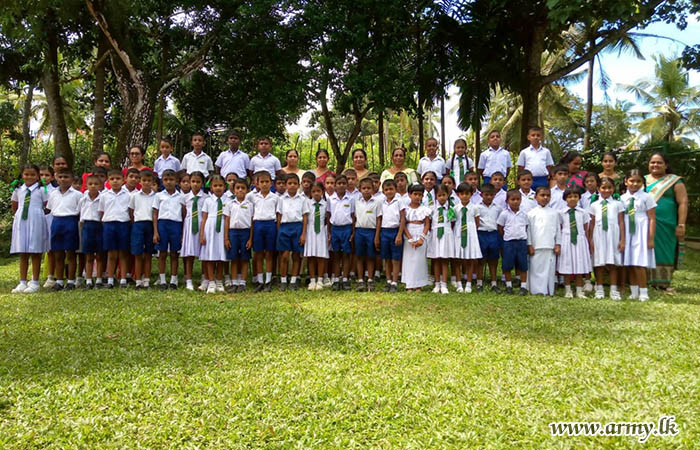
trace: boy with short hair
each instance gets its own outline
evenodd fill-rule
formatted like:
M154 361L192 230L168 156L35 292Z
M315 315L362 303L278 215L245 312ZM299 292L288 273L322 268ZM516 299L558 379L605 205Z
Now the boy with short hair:
M563 197L564 192L566 189L566 184L569 174L567 165L559 165L554 168L553 174L556 185L550 189L551 195L551 199L548 206L559 212L568 209L567 204Z
M64 289L64 264L67 257L68 261L68 278L65 290L71 290L75 288L76 260L76 252L79 247L79 216L80 210L79 203L82 197L81 193L73 188L73 174L71 169L61 168L56 173L55 177L59 187L50 193L46 207L54 218L51 224L51 248L55 255L54 275L56 282L52 289L57 291Z
M140 178L140 171L135 168L131 168L126 171L126 179L125 186L127 190L131 193L138 189Z
M522 283L519 292L520 295L527 295L528 291L525 287L527 281L528 267L528 249L527 245L529 221L526 213L520 209L521 199L520 193L518 189L512 189L507 192L507 200L508 208L502 211L499 215L497 221L498 231L503 242L503 251L502 270L505 275L506 283L506 293L513 294L512 277L511 271L515 268L519 275Z
M530 145L521 151L518 158L517 163L519 171L528 170L532 173L533 179L533 188L535 189L540 186L548 186L548 177L554 164L550 150L541 145L544 131L541 127L537 126L529 127L527 138Z
M512 166L512 162L510 152L501 147L501 133L497 130L491 130L488 135L488 147L485 151L481 153L478 163L478 172L482 177L485 184L491 183L491 178L496 171L504 175L504 179L508 177L509 172Z
M501 293L497 283L497 264L499 259L502 246L502 239L499 234L497 221L503 209L495 201L496 192L505 192L490 184L483 184L481 192L482 198L482 202L480 206L480 218L477 231L482 257L478 262L477 275L477 285L476 289L479 293L483 288L484 268L484 261L488 264L491 282L491 290L496 293ZM495 173L490 180L494 182Z
M550 189L545 186L539 186L536 191L536 198L538 205L528 213L528 230L527 234L528 252L530 256L529 263L529 290L531 294L554 295L556 259L560 252L561 245L561 214L553 208L548 207L550 200Z
M518 173L517 179L518 189L521 195L520 209L527 214L532 209L537 206L535 199L535 191L531 189L533 178L531 172L528 170L523 170Z
M401 201L405 209L410 203L410 198L408 192L408 179L407 175L403 172L399 172L394 175L394 180L396 184L396 194L397 198Z
M131 194L129 206L132 221L131 234L131 253L134 257L134 269L133 274L137 289L149 288L151 271L152 257L154 250L153 204L156 195L153 189L155 182L154 174L150 170L145 170L140 173L141 190L137 190Z
M315 174L311 171L307 171L302 175L301 182L302 193L308 201L312 199L311 194L311 189L316 179Z
M227 257L231 262L231 275L233 282L234 292L244 292L246 288L246 282L248 270L248 262L251 258L251 252L253 237L252 229L254 208L253 203L247 199L248 187L244 179L237 179L234 185L235 197L224 205L224 217L227 233L224 237L225 246L227 250Z
M273 262L273 253L276 249L277 227L276 227L278 196L271 191L272 179L270 173L266 170L261 170L253 174L260 192L256 192L249 197L254 206L253 225L253 246L257 285L254 292L271 292ZM265 264L266 272L263 272L263 261Z
M277 249L280 259L280 290L284 292L287 288L288 263L291 253L292 263L291 277L289 287L293 291L298 290L299 286L297 279L299 275L302 255L306 237L308 218L310 210L308 202L299 190L299 177L295 174L286 174L286 192L281 195L277 205Z
M328 208L327 212L331 226L330 240L333 266L332 290L337 291L341 289L350 291L351 287L347 277L350 270L350 264L352 249L351 243L354 235L355 217L355 201L346 193L347 181L345 175L340 175L336 178L335 191L328 201Z
M242 138L240 131L233 130L228 133L227 139L228 149L219 155L215 163L216 169L222 177L226 178L229 173L235 173L238 179L243 179L253 174L250 170L250 159L248 155L239 149Z
M495 188L493 201L499 208L504 209L506 208L506 195L507 191L505 189L505 179L504 175L500 172L494 172L491 176L488 184L492 185Z
M477 205L481 204L482 200L481 194L479 188L478 180L479 180L477 173L473 171L469 171L465 176L465 182L472 186L473 192L470 200L470 204Z
M271 154L272 142L269 137L262 137L257 139L257 149L259 153L252 157L250 161L250 170L254 173L265 171L269 173L272 184L278 175L282 173L281 164L278 158Z
M214 172L214 168L212 160L210 156L203 152L203 148L205 145L205 139L202 133L197 132L192 135L191 142L193 150L185 154L182 159L181 166L186 172L188 174L198 171L202 173L207 180L209 174Z
M82 224L81 245L82 251L85 256L85 267L86 277L85 286L89 289L93 289L93 269L95 260L97 260L97 268L98 272L96 278L97 283L102 283L102 272L104 268L102 261L102 225L99 210L100 191L104 189L104 183L100 181L99 177L93 173L87 177L86 183L87 190L83 195L79 203L80 213L80 220Z
M278 174L276 179L275 180L275 187L274 192L280 197L284 194L286 190L286 186L287 178L288 175L282 172L283 173Z
M355 201L355 225L354 240L358 279L357 290L371 292L375 290L374 273L377 253L376 252L380 245L379 220L381 205L380 201L373 196L373 180L368 177L360 180L360 191L362 195L360 199ZM367 281L365 282L363 277L365 273L365 268L367 271Z
M161 180L165 170L171 170L176 173L182 169L179 159L172 155L173 147L169 139L162 138L159 144L159 150L161 154L154 162L153 170Z
M101 218L103 225L103 236L102 249L107 252L107 283L104 287L101 283L96 283L96 287L114 288L114 281L117 265L123 268L122 275L128 272L130 240L130 224L129 207L130 195L127 189L123 188L124 180L123 173L117 169L113 169L108 172L108 179L111 189L101 193L98 210L101 214ZM120 287L124 288L128 285L126 278L122 278L119 283Z
M401 266L402 250L402 237L403 231L401 228L402 219L405 215L406 204L401 200L396 192L396 174L394 180L389 179L384 181L382 185L383 189L384 199L381 204L380 215L378 219L378 227L380 230L380 256L384 261L387 281L385 289L385 292L397 292L398 277Z
M154 234L153 241L159 251L159 275L160 289L165 290L169 289L174 290L178 288L178 266L182 237L182 223L186 213L186 208L184 195L176 189L177 177L175 172L171 170L165 170L162 177L163 190L156 194L153 203L153 212L152 217ZM168 252L170 256L170 283L167 285L165 272Z
M354 169L350 168L344 170L342 174L346 176L347 182L347 187L346 192L356 201L363 197L358 187L357 173Z

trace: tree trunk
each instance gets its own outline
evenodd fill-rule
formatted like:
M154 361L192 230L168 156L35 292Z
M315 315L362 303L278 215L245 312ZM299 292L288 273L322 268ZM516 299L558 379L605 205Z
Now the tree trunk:
M165 91L159 96L158 105L158 113L157 132L156 143L158 144L163 136L163 118L165 107ZM163 40L162 46L161 61L161 73L166 73L167 67L167 63L169 43L167 36Z
M474 156L474 161L475 165L478 165L479 160L481 151L480 144L481 125L481 121L478 121L477 124L476 128L474 130L475 135L474 144L475 151ZM476 171L475 167L474 170Z
M321 90L319 99L321 104L322 115L324 122L328 140L336 160L336 173L341 173L344 169L347 158L361 130L361 125L362 121L369 110L370 106L365 107L362 111L355 109L353 114L355 121L353 129L344 146L342 152L340 144L334 131L334 127L332 121L332 117L328 107L328 101L326 96L327 90L327 84L324 85Z
M447 159L446 153L446 149L445 112L445 102L444 95L441 95L440 100L440 110L441 120L440 125L441 129L440 133L441 137L441 151L443 159Z
M595 55L592 55L589 61L588 66L587 89L586 118L583 143L583 151L588 151L590 145L593 105L593 83L594 71ZM591 46L593 46L595 42L591 42Z
M58 37L52 23L47 23L47 50L45 54L45 65L41 77L41 81L42 87L45 93L51 128L54 139L54 155L66 158L69 167L73 167L73 154L69 139L64 113L64 109L60 89L58 67ZM51 21L51 16L46 18Z
M22 120L23 143L20 155L20 167L23 167L27 162L31 146L30 124L31 116L31 109L34 90L36 86L34 83L30 83L27 88L27 93L24 100Z
M541 81L542 77L541 70L542 57L544 50L544 41L546 33L546 23L536 23L532 28L532 39L529 48L526 48L527 69L525 75L523 73L524 83L520 90L523 106L521 125L521 137L520 148L524 148L529 145L527 137L529 127L540 126L538 123L539 103L539 94L543 86Z
M379 136L378 144L379 162L381 167L384 168L385 164L385 152L384 129L384 112L383 110L378 113L378 138Z
M105 105L104 101L105 91L105 83L106 73L105 62L102 58L105 52L109 51L109 44L103 33L100 32L100 37L97 56L99 63L95 69L94 112L93 138L92 147L93 160L100 154L103 150L104 145L105 117Z
M419 141L418 143L419 147L419 151L420 157L424 157L424 124L423 109L423 105L420 101L420 94L419 96L418 119L418 127Z

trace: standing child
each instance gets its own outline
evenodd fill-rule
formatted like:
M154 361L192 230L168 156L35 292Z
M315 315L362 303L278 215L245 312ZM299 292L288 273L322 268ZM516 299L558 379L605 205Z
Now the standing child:
M226 262L225 236L228 232L224 227L224 202L223 195L226 190L225 180L220 175L213 175L210 180L210 186L211 194L205 201L201 212L202 224L199 236L201 247L200 259L207 276L208 282L207 293L211 294L225 291L223 283L223 269Z
M176 189L176 173L169 169L163 172L162 181L164 189L156 194L153 205L153 221L154 235L153 240L159 251L159 281L161 290L178 289L178 254L181 248L182 238L182 222L185 215L185 204L184 195ZM168 287L165 271L168 252L170 256L170 282Z
M270 175L271 182L274 183L277 176L282 173L281 164L278 158L270 153L272 148L272 140L268 137L262 137L257 139L257 149L259 153L250 159L250 170L254 173L265 171Z
M483 181L486 185L491 182L491 178L495 172L500 172L506 179L512 166L512 162L510 153L501 147L501 133L496 130L491 130L488 135L488 147L485 151L481 153L478 164L478 172L483 177Z
M103 233L99 210L99 201L100 191L104 188L104 184L97 175L92 174L85 179L87 190L83 195L79 203L80 209L80 220L82 224L82 233L81 237L82 251L85 256L85 268L86 288L93 289L93 274L97 282L102 283L102 273L104 269L102 243L102 235ZM92 273L96 262L97 274Z
M403 203L404 208L408 206L411 200L408 191L408 179L407 175L403 172L399 172L394 175L394 180L396 184L396 195L398 199Z
M256 292L271 292L273 262L273 254L276 248L276 239L277 235L276 220L277 205L279 198L276 194L270 191L272 180L268 171L262 170L254 174L259 191L249 197L254 206L253 225L253 243L255 272L257 280ZM267 272L263 272L263 261Z
M472 276L478 266L478 262L482 256L482 252L480 248L480 238L477 231L481 224L481 206L476 206L470 203L473 190L470 184L463 182L457 187L457 193L459 197L459 201L455 208L455 222L454 235L455 257L460 263L456 265L457 292L472 293ZM462 275L466 275L466 279L464 289L461 282Z
M506 208L506 196L505 183L505 179L504 175L500 172L494 172L490 178L490 183L495 189L495 193L493 201L499 208L504 209Z
M452 227L449 202L449 194L447 188L442 184L437 187L437 201L432 213L431 221L432 227L428 242L427 253L427 257L431 260L435 282L433 293L449 294L447 286L449 269L449 262L455 255L455 241Z
M576 298L586 298L583 288L583 276L591 273L590 252L593 243L589 241L589 230L590 215L578 206L580 199L579 193L572 189L566 189L563 195L569 209L560 211L562 228L561 236L562 242L560 255L557 262L557 271L565 278L565 298L573 298L573 293L571 289L571 281L573 277L576 285Z
M96 283L96 288L114 288L114 280L118 263L122 270L125 275L128 271L130 243L130 225L131 219L129 212L130 195L127 189L123 188L124 180L122 170L112 169L108 173L108 178L111 189L100 195L99 210L103 226L103 235L102 250L107 252L107 284ZM119 285L123 288L127 287L127 281L124 277L120 279Z
M173 147L171 141L165 138L162 138L159 143L159 150L161 154L156 160L153 167L154 171L162 181L163 174L166 170L170 170L176 173L181 170L181 165L179 159L172 155Z
M51 248L51 228L53 216L47 213L44 217L48 234L47 241L46 268L48 272L47 279L43 286L45 288L50 289L54 287L56 283L56 280L54 276L55 268L55 255ZM54 176L55 172L52 166L40 166L40 179L39 183L41 188L46 196L46 202L50 194L56 189Z
M624 181L628 191L622 195L621 200L625 206L625 235L624 266L628 267L627 272L630 278L629 282L631 294L629 298L644 301L649 300L647 284L647 269L655 268L654 240L656 225L656 219L655 214L656 202L649 194L644 191L645 181L639 170L633 169L626 176Z
M427 249L427 238L431 225L431 208L421 204L424 197L424 189L423 185L416 183L409 186L409 193L411 201L405 211L405 215L401 226L405 236L403 248L401 281L405 284L407 292L413 291L418 292L424 286L428 284Z
M435 173L431 171L427 171L422 175L421 182L424 188L424 196L421 204L431 209L435 206L436 200L436 195L435 186L437 182L437 177Z
M598 192L599 178L597 174L593 172L588 172L584 178L584 182L585 192L581 195L581 199L579 205L583 210L588 210L592 202L592 196Z
M39 291L39 278L42 255L48 250L48 232L43 210L49 197L39 183L40 171L36 165L27 165L22 168L21 174L24 184L13 191L11 202L14 215L12 231L10 254L19 254L20 260L19 266L20 276L19 284L13 289L11 293L35 293ZM30 258L32 265L32 281L27 283L27 274Z
M363 197L358 187L357 173L354 169L350 168L345 170L341 173L346 177L347 181L347 187L346 192L356 201Z
M531 294L554 295L556 256L560 254L561 242L561 220L559 212L549 206L551 193L549 187L541 186L536 189L536 200L539 205L528 213L527 239L529 258L529 290Z
M491 184L484 184L482 187L482 204L479 206L480 210L480 215L478 225L478 241L483 259L478 260L477 273L477 292L483 290L484 266L484 260L489 267L491 291L498 293L502 293L497 283L497 266L502 247L502 238L498 230L498 219L502 211L506 209L495 202L495 195L502 193L507 194L501 189ZM497 182L496 172L491 178L492 183Z
M291 278L289 282L289 288L294 291L299 289L298 279L301 265L301 256L304 252L309 210L308 202L299 191L299 177L295 174L286 174L286 190L277 204L277 249L280 259L280 290L284 292L287 288L288 263L291 255L292 262Z
M215 163L217 172L222 176L227 178L229 173L235 173L239 179L244 179L253 173L250 170L250 159L248 155L239 149L242 138L241 132L234 130L228 131L227 142L229 148L219 155Z
M202 217L201 212L204 208L206 200L208 196L202 189L205 179L204 175L200 172L196 171L189 174L189 182L190 192L184 195L184 201L186 209L185 217L183 223L183 231L182 244L180 254L183 260L184 268L185 286L187 290L194 290L193 279L193 269L195 259L200 257L201 252L200 233L202 229ZM203 273L201 282L199 288L200 291L206 291L208 286L208 280L206 274Z
M479 189L479 185L478 181L479 179L477 173L472 171L468 173L465 177L465 181L472 186L473 193L470 202L473 205L480 205L482 201L481 193Z
M568 167L565 165L558 165L553 169L553 174L555 185L550 190L551 199L548 206L554 209L558 212L568 210L567 202L564 199L563 195L566 189L566 184L569 174Z
M335 189L336 177L335 175L329 172L324 181L325 195L328 199L335 193Z
M465 181L466 174L474 169L474 161L466 155L467 147L466 140L459 138L454 143L452 157L447 161L446 168L447 170L454 179L455 185L457 186Z
M535 189L540 186L548 186L548 177L553 166L554 162L550 151L541 145L544 130L537 126L529 128L527 138L531 145L521 151L517 161L518 171L529 170L533 177L533 182L532 187Z
M133 274L137 289L150 288L150 280L154 247L153 203L156 195L154 190L155 182L155 175L149 170L145 170L140 173L140 179L141 191L137 190L131 194L129 206L132 220L131 235L131 253L134 257L134 269Z
M51 247L55 257L54 277L57 283L52 289L57 291L64 289L64 263L68 259L68 278L65 290L75 289L76 260L76 252L79 246L79 217L80 209L79 204L82 194L72 187L73 176L72 169L62 168L57 172L58 187L50 194L46 208L51 211L53 218L51 229Z
M224 237L224 243L227 250L227 259L231 261L231 267L230 272L233 279L233 292L240 293L245 291L248 272L248 263L251 258L251 252L253 236L252 225L254 206L252 202L246 198L248 187L244 179L236 179L234 186L235 197L227 202L224 207L225 229L228 233Z
M140 178L140 174L139 170L134 168L126 169L126 178L125 187L129 193L132 193L138 189Z
M381 223L378 219L381 213L381 206L383 201L373 197L373 181L368 176L360 181L361 198L355 201L355 225L354 242L358 279L357 290L370 292L375 291L375 261L377 254L376 250L380 245L380 227ZM362 280L366 270L367 272L367 281Z
M313 184L315 183L316 178L313 172L307 171L302 175L301 182L302 193L307 200L311 200L312 196L311 192Z
M274 184L275 184L275 187L274 192L278 195L276 196L280 197L285 193L286 189L287 174L283 173L278 174Z
M380 256L384 261L387 280L385 292L396 292L401 263L402 245L402 241L403 231L400 225L405 222L405 203L401 200L396 192L396 174L393 180L389 179L384 181L383 186L384 199L381 204L380 215L378 220L380 231Z
M519 295L527 295L528 291L525 287L527 283L528 269L528 248L527 244L529 223L528 214L520 208L522 200L520 189L512 189L507 192L507 201L508 207L500 213L497 221L498 231L503 241L503 249L502 270L505 275L506 283L506 293L513 294L512 275L511 271L515 268L519 274L521 281Z
M324 286L322 274L326 273L326 266L329 258L328 243L327 203L325 199L324 192L325 188L322 182L314 182L311 188L311 199L309 202L310 216L311 214L310 223L307 227L307 233L306 244L304 247L304 256L307 258L310 278L310 282L308 290L322 290Z
M439 143L437 139L432 137L425 140L425 150L426 156L421 157L416 170L422 179L427 172L433 172L436 177L436 184L439 183L446 171L446 167L445 160L437 154Z
M203 133L193 133L191 140L191 145L193 150L184 155L181 164L182 168L186 173L191 175L194 172L198 172L202 173L205 179L208 178L209 174L214 172L214 166L211 157L202 151L205 144L205 139Z
M610 287L610 297L613 301L621 299L618 289L618 267L622 265L622 253L625 248L625 239L624 204L611 196L615 193L615 181L611 178L605 177L600 180L600 199L592 203L589 210L593 224L592 238L593 244L593 263L596 281L595 292L595 298L604 298L604 288L602 284L605 268L609 271Z
M535 191L531 189L533 178L531 173L527 170L524 170L520 172L519 171L517 179L519 190L521 196L520 209L526 214L532 209L536 207L537 203L535 199Z
M346 192L347 181L344 175L340 175L336 178L335 187L335 192L330 198L328 208L329 222L331 226L330 243L332 254L333 271L332 288L335 291L342 290L350 290L351 287L347 277L350 270L350 266L355 222L355 202Z

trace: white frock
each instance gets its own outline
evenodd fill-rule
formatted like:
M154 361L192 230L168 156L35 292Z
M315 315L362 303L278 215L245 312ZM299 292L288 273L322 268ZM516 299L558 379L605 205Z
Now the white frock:
M593 226L593 242L594 246L593 263L594 267L609 265L622 266L622 254L618 249L618 245L620 237L620 231L618 219L619 212L624 212L624 205L619 201L609 197L607 205L608 230L604 232L603 227L602 203L604 199L600 199L591 204L588 210L589 214L595 218Z
M454 236L452 226L449 216L449 206L447 202L444 206L436 203L432 211L431 222L431 231L428 237L427 257L431 259L449 259L454 258L455 253L454 244ZM443 222L439 223L439 208L443 206ZM444 230L442 238L438 238L438 230L441 225Z
M569 211L568 210L560 212L562 225L561 236L561 252L557 261L557 270L561 275L578 274L589 274L591 271L591 262L589 246L584 227L585 224L590 222L590 216L587 212L580 208L576 208L575 211L577 233L577 244L571 244L571 235Z
M11 200L18 203L18 208L14 216L12 231L10 254L25 253L45 253L48 249L49 243L47 223L44 212L44 205L48 199L48 195L40 185L36 183L29 189L23 185L12 192ZM30 204L27 219L22 221L22 214L25 197L28 193L31 195Z
M325 221L327 204L325 200L321 199L319 208L320 216L320 232L316 233L314 229L315 205L316 201L308 200L310 214L309 212L307 227L306 240L303 257L313 257L329 259L328 238L328 232Z
M415 248L411 246L409 240L404 237L403 244L402 269L401 282L405 284L407 289L413 289L420 288L428 284L428 268L426 256L427 250L427 238L421 247ZM406 219L406 227L408 232L416 240L423 232L424 228L424 224L413 224L407 222L411 221L422 221L427 217L431 217L431 212L430 208L422 206L414 209L409 206L405 209Z
M626 210L632 196L635 198L634 209L635 207L635 233L631 236L629 225L629 215L625 212L625 249L623 259L623 265L630 266L644 267L651 269L656 267L655 260L655 254L653 249L648 249L648 235L649 229L648 210L656 208L656 202L650 195L641 189L633 194L627 192L620 198Z
M467 245L463 248L461 245L461 218L463 206L460 201L455 207L456 220L454 226L454 257L458 259L481 259L482 255L479 242L475 218L480 216L480 207L469 204L467 206Z
M184 219L182 245L180 255L182 257L200 257L201 251L200 236L199 232L195 234L192 233L192 213L194 193L191 191L185 195L186 215ZM201 213L204 207L206 200L209 196L207 194L200 190L198 194L198 222L201 230L201 222L202 218Z
M214 196L209 196L204 204L202 211L207 213L207 219L204 230L199 230L205 232L206 245L201 246L200 260L205 261L226 261L226 251L224 243L224 236L227 231L224 226L223 205L222 205L221 226L220 231L216 233L217 205L217 198ZM222 203L224 199L222 196Z

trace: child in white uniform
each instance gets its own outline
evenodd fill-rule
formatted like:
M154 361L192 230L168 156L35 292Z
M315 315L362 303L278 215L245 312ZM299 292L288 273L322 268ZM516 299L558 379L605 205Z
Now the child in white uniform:
M432 260L432 264L435 281L434 293L448 294L450 290L447 289L449 266L449 260L454 257L454 246L455 242L452 227L449 201L448 203L449 193L447 188L443 183L437 187L437 201L435 206L432 211L431 222L431 232L428 240L427 257Z
M473 191L472 187L467 183L461 183L457 188L457 194L460 200L455 207L454 244L454 257L460 262L456 266L457 292L465 292L470 293L472 290L472 275L475 271L482 254L477 231L480 223L481 206L472 205L470 202ZM466 279L464 289L461 284L462 270L466 275Z
M182 245L180 253L184 263L184 276L187 290L194 291L193 280L192 282L194 260L200 256L201 252L200 235L202 219L201 212L204 208L206 199L209 197L202 189L205 181L204 175L198 171L190 173L190 191L184 195L184 199L186 210L186 214L183 223L183 230ZM207 289L208 282L207 278L203 274L199 290L204 291Z
M530 258L528 265L529 270L528 279L529 290L531 294L554 295L556 256L560 253L561 233L561 219L559 213L554 209L547 206L550 201L550 190L545 186L539 186L536 191L536 200L539 205L528 213L527 241Z
M307 226L307 234L306 243L304 247L304 257L308 258L307 260L310 278L310 282L308 290L322 290L324 286L322 275L326 273L329 256L328 239L327 206L324 193L325 189L323 183L319 182L314 182L311 188L311 200L309 200L309 222Z
M431 209L421 205L424 192L423 186L417 183L410 186L409 191L411 202L405 211L402 227L404 231L404 237L401 280L406 286L407 291L418 291L424 286L428 284L428 271L426 255L427 245L427 235L430 229Z
M225 227L228 233L224 237L224 243L227 250L227 259L231 261L231 275L233 288L229 291L238 293L246 291L246 282L248 271L248 264L251 257L252 239L253 241L252 224L254 212L254 204L247 198L248 186L245 179L236 179L233 186L235 197L226 203L224 207Z
M573 293L570 287L572 276L575 280L577 298L586 298L583 288L583 276L591 273L589 235L589 229L590 215L584 210L578 207L580 196L576 190L566 189L563 195L569 209L560 211L562 228L561 233L561 252L557 262L557 271L565 277L565 298L573 298Z
M202 225L200 235L201 248L200 253L200 259L207 275L208 283L207 293L211 294L225 291L223 283L223 269L226 262L226 251L224 243L224 235L228 232L224 228L224 218L223 214L224 204L223 195L226 189L225 181L222 176L214 175L210 181L211 196L205 202L201 212L202 218Z

